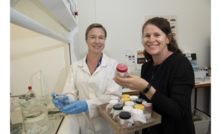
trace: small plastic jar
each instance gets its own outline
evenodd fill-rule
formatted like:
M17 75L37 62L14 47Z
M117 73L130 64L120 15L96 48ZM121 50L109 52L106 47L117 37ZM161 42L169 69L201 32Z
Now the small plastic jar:
M134 106L134 102L132 101L126 101L125 104L125 106L132 106L133 107Z
M141 103L145 100L143 99L139 98L136 100L136 104L143 104Z
M133 123L133 119L131 117L131 113L130 113L126 111L122 111L121 113L120 111L118 123L120 127L124 128L131 127Z
M123 109L123 111L126 111L131 113L131 112L134 108L131 106L124 106Z
M64 96L58 96L58 94L57 94L53 97L56 98L59 102L61 103L59 103L62 109L66 106L71 104L69 100L69 99ZM31 91L31 90L30 89L30 91Z
M130 96L131 101L136 102L136 101L138 98L138 96L132 95L134 96Z
M118 100L109 100L109 104L107 105L106 106L106 111L109 116L111 111L113 107L113 106L119 102Z
M130 98L122 98L121 101L123 104L128 101L130 101Z
M152 113L152 107L153 109L152 103L148 103L145 101L141 104L145 107L144 114L146 115L146 119L149 120L151 119Z
M123 104L118 103L113 106L114 113L113 111L113 116L112 117L114 121L118 122L119 113L121 112L123 108Z
M145 110L145 107L141 104L136 104L135 106L134 104L134 109L139 109L143 111Z
M130 95L128 94L124 94L123 93L122 98L130 98Z
M114 100L119 100L120 102L120 98L117 96L111 96L111 98L109 99Z
M142 123L146 123L145 115L144 115L142 110L138 109L133 109L132 112L131 112L134 123L135 126L138 126L144 124Z
M127 73L128 68L127 65L126 65L122 63L121 63L119 64L118 64L116 68L115 77L118 76L125 78L127 77L128 71Z

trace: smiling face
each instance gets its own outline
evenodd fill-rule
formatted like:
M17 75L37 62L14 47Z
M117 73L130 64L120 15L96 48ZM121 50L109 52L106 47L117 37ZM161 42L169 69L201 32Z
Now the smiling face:
M88 33L87 38L85 39L88 46L88 53L99 54L101 53L104 48L105 44L105 33L103 29L101 28L92 28Z
M151 55L153 56L151 57L158 56L159 56L168 52L169 52L167 45L168 43L169 45L169 39L163 31L156 26L152 24L147 24L143 30L143 44L145 48L146 51Z

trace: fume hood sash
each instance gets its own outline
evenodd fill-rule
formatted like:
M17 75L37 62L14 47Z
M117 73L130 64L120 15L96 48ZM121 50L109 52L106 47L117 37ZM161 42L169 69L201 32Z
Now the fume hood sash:
M47 36L55 39L69 44L70 42L69 40L56 33L48 28L33 20L19 12L12 8L10 8L10 22L16 25L18 25L25 28Z

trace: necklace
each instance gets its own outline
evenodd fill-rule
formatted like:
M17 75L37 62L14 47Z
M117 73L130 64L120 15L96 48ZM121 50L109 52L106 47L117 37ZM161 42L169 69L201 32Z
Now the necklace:
M169 53L160 65L157 70L155 74L153 72L153 65L152 68L152 74L151 81L157 73L163 63L169 56L173 54L174 53Z
M93 73L100 66L102 60L102 57L100 59L97 64L92 65L92 64L89 64L89 62L87 61L87 57L85 61L88 66L90 71L91 70L90 67L92 67ZM89 67L89 66L91 66ZM95 69L94 69L95 68Z
M152 74L151 81L157 73L161 66L163 64L161 63L157 70L155 74L153 72L153 65L152 68Z

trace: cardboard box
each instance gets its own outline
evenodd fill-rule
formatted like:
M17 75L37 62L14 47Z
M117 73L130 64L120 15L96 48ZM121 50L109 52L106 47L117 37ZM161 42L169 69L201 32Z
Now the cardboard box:
M162 123L161 122L161 115L160 115L153 111L152 114L152 116L151 121L150 119L147 123L140 125L142 126L134 126L126 128L124 128L124 129L119 126L117 122L116 122L106 113L105 109L107 104L104 104L99 106L99 111L100 113L107 121L113 128L118 134L127 134L132 132L137 131L141 129L149 127L154 125Z

